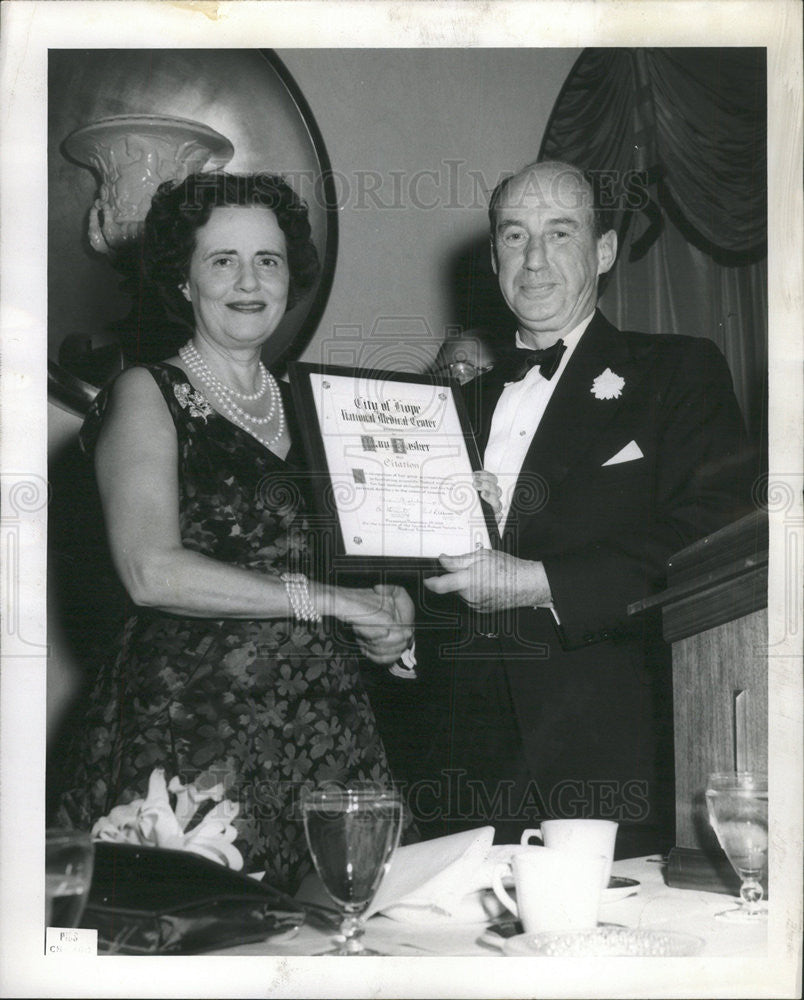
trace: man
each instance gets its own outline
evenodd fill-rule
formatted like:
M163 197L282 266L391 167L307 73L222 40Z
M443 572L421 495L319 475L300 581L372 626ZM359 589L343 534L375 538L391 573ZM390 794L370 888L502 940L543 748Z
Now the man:
M662 588L669 555L745 513L742 421L725 361L711 341L681 336L620 332L596 308L599 278L616 262L617 238L595 207L592 187L576 167L547 161L529 166L497 187L490 202L492 264L504 298L517 320L517 353L478 379L479 405L473 419L485 468L497 475L502 488L501 549L440 558L445 574L424 581L435 595L458 595L466 612L449 682L450 769L465 769L463 793L451 793L449 807L466 826L488 820L509 840L530 820L552 816L609 818L619 821L618 856L655 852L673 844L672 692L668 649L661 640L659 623L628 616L628 604ZM548 352L524 359L522 349Z

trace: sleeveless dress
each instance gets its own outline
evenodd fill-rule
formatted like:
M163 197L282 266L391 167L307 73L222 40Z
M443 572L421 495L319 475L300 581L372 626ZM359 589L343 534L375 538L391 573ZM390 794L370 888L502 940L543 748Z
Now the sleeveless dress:
M200 784L223 781L227 798L240 803L235 845L245 857L245 871L263 871L272 885L292 892L311 867L298 802L301 787L329 782L392 784L385 754L360 677L357 660L343 651L331 635L332 619L315 625L286 619L244 620L181 617L132 605L115 655L101 668L88 699L81 732L76 735L66 771L70 777L60 796L58 822L86 829L115 805L145 796L152 769L163 766L167 780L177 774L184 785L204 774ZM305 512L304 495L307 477L290 452L285 462L212 408L179 368L163 363L145 366L157 382L174 421L178 442L180 528L183 545L217 560L270 575L308 570L313 548ZM100 392L81 430L82 447L90 453L98 436L109 400L109 388Z

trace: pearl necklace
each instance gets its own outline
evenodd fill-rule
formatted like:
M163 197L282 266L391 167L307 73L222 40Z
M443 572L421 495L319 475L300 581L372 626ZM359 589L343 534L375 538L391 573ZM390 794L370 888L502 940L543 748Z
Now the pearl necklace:
M260 375L260 385L257 391L251 394L243 393L226 384L213 373L191 340L189 341L179 350L179 355L189 366L194 365L197 372L203 374L207 382L232 399L236 398L244 401L256 401L262 397L269 385L270 376L262 361L258 362Z
M266 425L271 422L277 407L280 403L279 391L274 379L260 362L260 367L265 371L266 383L270 389L271 399L267 414L263 417L256 417L243 410L235 401L235 394L227 385L217 378L191 343L182 347L179 351L179 355L185 363L190 371L209 386L219 399L226 401L227 405L238 414L240 419L256 425ZM252 398L236 392L240 398Z
M263 381L270 391L271 399L267 415L263 417L255 417L245 411L237 404L232 396L234 392L215 376L192 343L188 342L179 349L179 355L186 365L189 371L212 391L220 408L231 422L254 437L267 448L271 448L282 438L285 428L285 421L279 388L273 376L260 361L260 367L264 373ZM267 425L278 410L278 425L275 434L269 439L265 437L257 430L257 426ZM265 392L263 387L252 397L236 393L241 399L258 398Z

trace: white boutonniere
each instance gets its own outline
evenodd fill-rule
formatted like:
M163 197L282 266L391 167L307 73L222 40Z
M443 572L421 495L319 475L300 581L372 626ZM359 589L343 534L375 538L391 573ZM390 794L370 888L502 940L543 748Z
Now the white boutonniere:
M181 407L189 410L191 417L200 417L206 422L208 416L212 415L214 411L203 395L198 391L193 389L187 384L174 384L174 394Z
M146 846L184 850L195 853L235 870L243 869L243 857L233 843L238 834L232 822L238 815L240 805L224 798L224 784L218 783L199 788L201 778L185 787L176 776L167 785L163 768L155 768L151 774L146 797L137 799L126 805L118 805L94 824L90 835L96 840L138 844ZM209 799L218 804L189 829L189 825L201 805ZM175 806L171 805L169 792L175 797Z
M596 399L611 399L620 397L622 390L625 385L625 380L620 376L612 372L610 368L606 368L593 382L591 390Z

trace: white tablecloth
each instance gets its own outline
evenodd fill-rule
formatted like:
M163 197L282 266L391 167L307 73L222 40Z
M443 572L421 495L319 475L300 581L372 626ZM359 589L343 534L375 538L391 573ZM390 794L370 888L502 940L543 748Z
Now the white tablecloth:
M722 894L669 888L664 882L662 865L645 857L614 862L613 874L638 880L640 884L635 895L601 906L599 918L602 922L621 924L633 928L680 931L700 937L705 941L702 957L763 958L767 952L766 923L738 924L715 919L716 914L736 904L736 899ZM378 915L368 920L364 939L366 946L386 955L401 956L492 956L501 954L498 950L480 940L488 927L479 924L465 925L452 924L419 926L400 922ZM292 936L243 945L215 953L222 955L271 955L306 956L319 954L332 947L332 935L321 929L305 925Z

